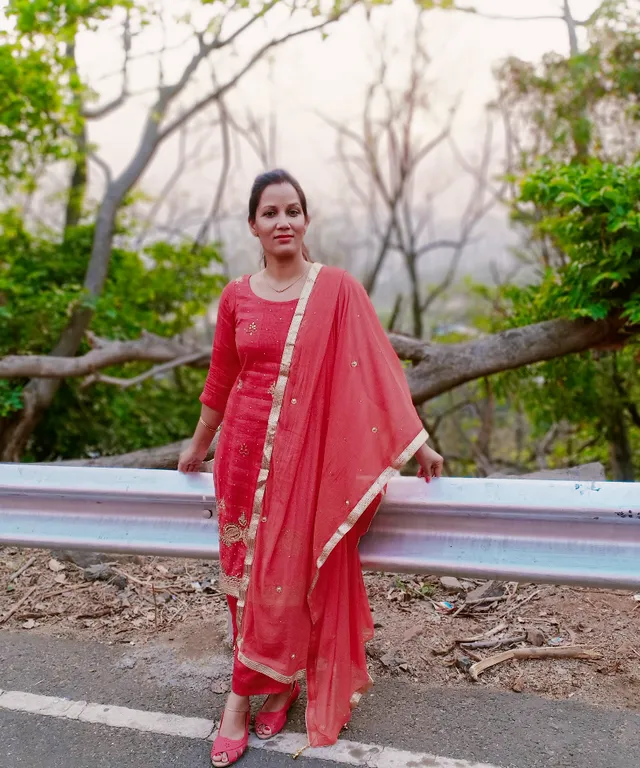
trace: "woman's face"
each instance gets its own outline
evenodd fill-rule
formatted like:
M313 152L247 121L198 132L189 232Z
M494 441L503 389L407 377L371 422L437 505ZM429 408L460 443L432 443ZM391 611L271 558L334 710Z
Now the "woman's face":
M249 222L252 233L259 238L265 255L274 257L278 260L292 258L301 253L304 238L308 225L308 221L304 214L297 192L290 183L269 185L263 192L257 208L255 221Z

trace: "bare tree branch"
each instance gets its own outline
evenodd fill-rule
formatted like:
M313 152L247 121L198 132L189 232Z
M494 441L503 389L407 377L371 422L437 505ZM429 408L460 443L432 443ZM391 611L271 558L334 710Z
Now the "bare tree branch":
M145 332L139 339L130 341L110 341L88 334L95 348L84 355L76 357L59 357L47 355L6 356L0 359L0 378L43 378L60 379L91 375L104 368L129 362L140 361L160 363L173 362L176 358L194 355L194 360L202 360L201 368L207 366L210 350L199 350L179 337L166 338Z
M148 51L141 52L137 54L129 56L129 63L147 58L156 58L167 52L178 50L192 42L193 36L191 33L180 42L169 46L163 45L161 48ZM119 69L104 73L96 78L96 83L105 81L114 77L122 76L122 66Z
M144 449L124 454L113 456L104 456L96 458L66 460L55 462L55 466L98 467L154 469L176 469L180 455L190 444L190 438L165 445ZM217 442L216 435L207 455L207 460L213 456ZM211 471L210 462L206 461L200 471Z
M563 21L567 27L571 56L577 55L580 51L576 28L580 26L587 26L595 22L599 17L603 10L603 6L598 7L585 21L577 21L573 16L570 7L569 0L562 0L562 15L541 15L521 16L498 14L492 14L479 11L472 7L463 7L457 6L456 10L481 18L498 21L522 21L526 22L541 21Z
M552 446L561 430L561 426L558 424L554 424L547 432L535 447L535 453L539 469L543 470L547 468L547 456L550 451Z
M109 102L102 106L94 109L90 109L85 106L82 110L82 116L88 120L96 120L104 118L119 108L126 100L129 95L129 67L132 41L131 30L131 19L129 10L127 10L122 32L123 58L123 62L120 72L122 80L121 89L119 95Z
M400 358L415 364L406 371L414 402L418 404L470 381L500 372L598 347L624 343L632 332L639 333L640 328L622 329L620 322L579 320L573 321L559 319L513 329L471 341L453 344L434 344L398 334L388 334L392 345ZM200 348L180 337L166 338L146 333L140 339L129 341L110 341L89 335L95 348L81 357L57 357L42 355L8 356L0 359L0 378L47 377L53 379L87 376L107 367L134 361L156 363L175 363L176 359L189 357L191 366L207 369L211 348Z
M233 131L245 141L258 158L263 168L267 168L272 164L270 160L270 153L267 140L263 133L261 126L257 118L252 114L250 110L246 110L246 126L237 121L230 113L228 116L229 125L233 128Z
M112 180L112 173L111 169L105 160L102 159L98 154L93 151L88 151L87 154L89 160L96 164L100 168L104 175L107 185L111 184Z
M89 376L83 381L82 386L84 388L96 383L105 383L116 386L124 390L137 385L149 379L168 372L182 366L193 365L200 363L208 362L209 356L207 352L203 350L198 351L182 356L163 364L155 366L149 370L135 377L129 378L121 378L104 375L105 374L95 373Z
M165 202L168 195L174 189L175 185L187 167L186 149L188 136L188 127L186 126L179 132L178 145L178 154L175 168L160 191L140 228L140 232L136 240L136 249L141 246L152 225L159 210Z
M475 340L451 345L422 344L407 337L392 337L392 343L398 355L402 358L411 360L416 364L407 370L407 377L414 402L421 403L469 381L485 376L615 343L622 343L622 339L628 337L621 333L620 323L615 321L588 322L557 319L510 330Z
M459 250L464 245L462 241L458 240L452 240L444 239L442 240L434 240L418 248L415 253L419 256L422 256L436 250L447 249Z
M336 131L338 142L338 155L349 186L368 212L369 222L376 239L376 254L363 279L363 283L368 293L372 293L388 255L393 250L400 252L404 257L414 285L418 285L414 254L418 246L419 231L424 225L424 218L420 218L419 228L414 225L415 213L413 201L414 187L420 164L444 142L450 132L455 110L451 111L448 121L433 138L421 141L414 136L418 113L426 102L421 86L425 67L428 59L422 43L422 24L418 22L414 35L414 54L407 86L397 93L387 82L388 68L384 39L377 46L382 53L378 65L378 74L367 90L362 118L362 128L358 131L321 114L322 119ZM415 289L413 301L414 314L419 314L419 298ZM347 152L347 146L352 147L355 153Z
M215 91L197 102L171 122L158 133L158 142L162 141L195 115L200 112L206 107L219 99L235 86L264 56L267 52L295 38L315 31L319 31L337 20L338 16L271 40L263 45L233 77ZM199 54L195 56L191 64L185 69L185 73L181 79L173 88L182 91L187 82L199 64L211 51L221 47L227 43L205 45Z
M563 16L555 15L543 15L521 16L496 14L492 14L479 11L475 8L471 7L456 6L456 10L460 12L470 14L479 18L501 21L542 21L549 20L564 21Z
M477 226L504 195L504 189L506 182L498 190L492 190L489 199L485 201L485 195L489 182L489 168L492 151L492 140L493 132L491 120L488 120L485 135L483 153L478 169L474 167L464 159L462 153L458 150L455 141L451 138L450 145L456 147L458 157L463 160L465 170L475 179L476 184L469 197L469 201L461 219L461 229L460 238L455 249L445 276L438 285L429 292L422 305L422 312L426 313L439 297L451 286L464 251L470 243L473 232Z
M433 430L438 430L445 419L463 409L473 405L473 400L465 399L453 404L437 415L433 424Z
M231 166L231 144L229 116L224 100L220 98L217 102L219 113L219 122L221 130L222 150L222 165L219 172L218 181L209 213L203 221L195 239L194 248L201 248L208 239L210 229L219 214Z

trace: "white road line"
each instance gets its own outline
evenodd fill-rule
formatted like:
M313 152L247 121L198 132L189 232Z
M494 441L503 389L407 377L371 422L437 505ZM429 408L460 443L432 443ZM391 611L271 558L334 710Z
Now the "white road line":
M0 709L61 718L171 736L212 741L215 736L215 723L210 720L87 702L17 691L0 691ZM340 739L337 744L327 747L309 749L304 753L306 757L328 760L341 765L363 766L367 768L499 768L488 764L454 759L378 745L355 742ZM305 734L285 732L267 741L263 741L252 735L249 743L252 748L292 755L306 744Z

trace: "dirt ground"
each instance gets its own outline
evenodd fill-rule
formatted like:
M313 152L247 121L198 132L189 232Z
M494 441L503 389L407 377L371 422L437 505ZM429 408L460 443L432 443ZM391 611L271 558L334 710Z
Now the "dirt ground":
M368 647L372 677L403 676L426 685L460 687L480 685L494 689L533 693L556 699L571 698L612 708L640 709L640 597L629 592L521 584L455 580L365 573L377 635ZM105 556L102 563L94 563L79 552L71 562L64 553L0 547L0 628L140 646L164 640L193 658L212 653L212 642L229 653L226 602L217 588L217 564L207 561L136 557ZM543 655L534 659L507 658L487 669L478 668L482 661L508 652ZM589 658L556 658L577 653Z

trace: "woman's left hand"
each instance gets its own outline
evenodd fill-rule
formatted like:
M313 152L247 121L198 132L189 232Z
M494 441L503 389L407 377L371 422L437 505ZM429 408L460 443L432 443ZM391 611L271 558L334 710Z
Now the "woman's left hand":
M432 478L439 478L442 474L444 460L442 456L430 447L424 444L416 454L416 458L420 466L418 477L424 478L428 484Z

